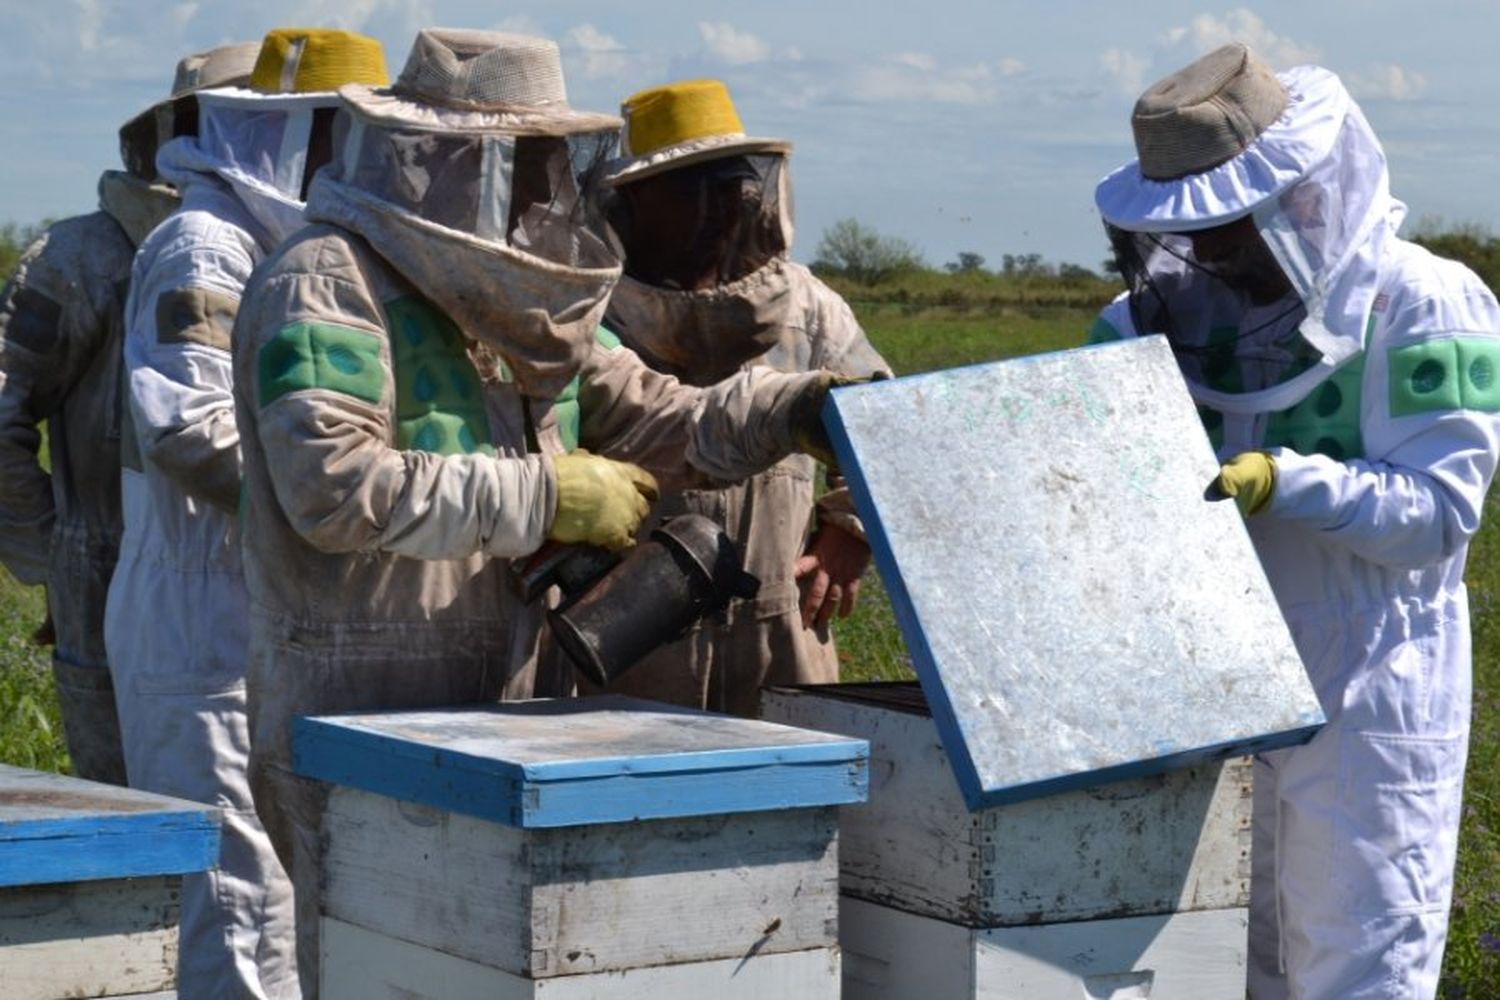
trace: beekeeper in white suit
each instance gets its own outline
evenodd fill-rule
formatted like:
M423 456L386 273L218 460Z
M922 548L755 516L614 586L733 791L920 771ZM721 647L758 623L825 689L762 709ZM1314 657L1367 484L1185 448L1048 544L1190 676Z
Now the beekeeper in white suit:
M385 82L385 66L378 41L342 32L283 28L266 36L247 86L200 92L198 134L165 144L157 156L159 171L182 193L183 205L143 243L135 262L126 312L125 358L129 422L122 447L124 531L118 567L110 588L104 632L115 681L127 771L132 786L219 806L224 813L218 869L183 880L179 990L184 997L296 997L290 885L254 812L246 771L249 745L245 687L249 607L243 579L237 514L241 461L231 387L230 333L243 289L253 267L301 223L302 200L313 170L326 156L339 84Z
M1470 711L1470 635L1463 569L1500 448L1500 309L1473 273L1395 236L1405 207L1390 196L1383 149L1336 75L1315 66L1274 74L1240 44L1219 49L1145 91L1131 118L1139 158L1103 179L1095 195L1129 288L1097 320L1093 339L1166 334L1224 465L1211 490L1237 501L1330 722L1307 746L1264 755L1257 763L1249 979L1256 998L1433 997L1438 983L1450 902Z

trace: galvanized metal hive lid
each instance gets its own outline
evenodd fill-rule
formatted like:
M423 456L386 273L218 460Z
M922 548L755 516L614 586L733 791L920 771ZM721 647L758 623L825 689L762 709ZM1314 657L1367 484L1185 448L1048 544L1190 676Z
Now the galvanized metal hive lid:
M1325 720L1234 504L1204 500L1204 488L1219 468L1164 339L1155 337L845 388L836 391L824 416L956 775L971 809L1168 769L1194 760L1304 742Z
M51 773L0 765L0 887L200 872L216 866L219 852L220 812L210 806Z
M862 802L867 791L867 742L765 722L721 716L620 696L583 699L541 700L430 711L360 714L297 719L294 730L295 767L306 776L520 827L550 827Z

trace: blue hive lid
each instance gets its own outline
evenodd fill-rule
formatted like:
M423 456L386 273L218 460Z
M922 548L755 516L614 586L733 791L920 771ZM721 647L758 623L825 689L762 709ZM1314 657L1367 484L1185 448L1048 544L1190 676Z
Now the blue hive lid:
M865 741L769 723L698 712L615 695L588 699L542 700L428 711L344 715L298 719L294 728L295 769L305 776L519 827L553 827L861 802L866 798L868 749Z
M211 807L126 788L86 781L68 776L0 765L0 887L185 873L214 868L219 854L220 812Z
M955 775L971 809L1182 767L1198 760L1305 742L1325 720L1235 504L1204 499L1219 466L1164 338L1150 338L837 389L823 415Z

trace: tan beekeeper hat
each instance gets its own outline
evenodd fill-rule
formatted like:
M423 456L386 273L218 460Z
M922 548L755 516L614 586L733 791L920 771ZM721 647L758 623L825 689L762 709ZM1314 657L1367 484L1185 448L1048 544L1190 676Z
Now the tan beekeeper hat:
M1259 60L1245 44L1236 42L1221 47L1149 87L1136 102L1131 121L1142 176L1154 180L1169 180L1209 170L1235 157L1281 116L1288 103L1287 90L1267 65Z
M558 46L549 39L489 31L433 28L419 31L401 74L389 88L351 85L340 88L339 94L356 113L385 127L422 129L441 132L563 135L614 130L622 123L615 116L576 111L568 103Z

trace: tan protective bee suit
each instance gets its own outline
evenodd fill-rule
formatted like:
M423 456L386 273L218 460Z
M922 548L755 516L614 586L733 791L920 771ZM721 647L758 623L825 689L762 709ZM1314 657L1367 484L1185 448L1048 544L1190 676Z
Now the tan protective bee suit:
M120 542L120 351L125 297L137 244L178 204L174 192L164 187L112 170L100 177L100 211L55 223L27 249L0 301L0 557L19 582L47 585L49 610L56 634L53 668L74 773L83 778L124 785L125 775L118 721L103 636L104 605ZM40 424L47 423L51 474L39 463Z
M293 716L381 708L415 708L530 696L536 687L535 654L543 607L522 605L508 580L509 559L530 554L544 543L556 505L555 473L544 456L582 447L642 465L670 486L743 477L766 467L790 450L793 413L815 376L782 376L764 369L704 391L652 371L610 335L600 333L577 376L553 403L529 400L504 368L482 383L467 341L451 319L415 290L361 235L320 223L291 238L256 274L241 304L234 333L234 384L244 460L244 555L252 606L249 687L257 807L281 856L296 866L314 865L324 792L290 772ZM356 225L386 248L398 242L399 217L348 199L356 193L318 177L309 199L309 216ZM299 940L315 934L315 901L299 893ZM409 266L461 273L466 261L434 254ZM455 287L486 287L480 275L449 274ZM316 885L315 871L293 872L295 885Z
M738 547L746 570L761 581L756 598L735 599L722 617L699 622L688 635L655 651L609 686L612 691L750 717L759 715L759 690L767 684L830 683L838 680L836 651L828 628L804 628L794 570L806 546L813 514L816 462L806 455L792 455L755 477L720 489L696 489L667 494L655 507L642 537L664 519L684 513L699 513L722 525ZM889 367L869 343L847 303L804 267L780 257L737 282L700 293L661 289L624 277L612 296L605 324L654 368L695 384L710 384L739 368L799 372L823 369L851 378L890 374ZM817 502L817 522L834 524L862 538L863 532L842 488L836 488Z

